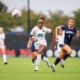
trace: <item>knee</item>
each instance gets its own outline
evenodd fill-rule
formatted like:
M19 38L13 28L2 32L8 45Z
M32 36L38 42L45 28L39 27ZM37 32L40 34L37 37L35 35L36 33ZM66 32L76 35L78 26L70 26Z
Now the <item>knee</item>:
M67 54L71 54L72 53L72 49L69 49L67 52Z
M60 53L59 57L61 60L64 56L64 53Z

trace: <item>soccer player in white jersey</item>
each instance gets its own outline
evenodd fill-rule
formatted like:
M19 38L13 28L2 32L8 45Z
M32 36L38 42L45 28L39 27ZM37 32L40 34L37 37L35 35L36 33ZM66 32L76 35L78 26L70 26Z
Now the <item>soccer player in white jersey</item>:
M57 50L56 57L58 57L62 47L64 43L64 30L63 32L60 28L58 35L57 44ZM65 60L61 59L61 67L65 68L64 67L64 61Z
M5 43L4 42L5 38L5 34L3 28L4 27L0 27L0 48L3 55L3 63L6 64L7 64L6 58L5 47Z
M52 37L52 32L51 29L45 27L44 24L44 17L39 17L38 21L38 25L34 27L31 31L29 40L32 40L34 43L35 50L34 53L36 54L37 58L35 62L35 66L34 70L37 71L39 70L39 66L41 58L40 60L41 57L40 57L42 53L46 50L47 44L47 42L45 38L46 33L47 33L51 34ZM35 39L32 38L34 35Z

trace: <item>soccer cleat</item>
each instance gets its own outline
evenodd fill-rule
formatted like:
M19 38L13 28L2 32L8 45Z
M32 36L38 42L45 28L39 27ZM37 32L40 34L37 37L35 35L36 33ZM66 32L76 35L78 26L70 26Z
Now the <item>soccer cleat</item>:
M61 64L61 67L64 68L64 64Z
M52 65L46 61L47 66L50 67Z
M4 62L4 64L9 64L6 62Z
M61 60L61 67L64 68L64 62L65 61Z
M37 66L36 68L35 66L34 71L38 72L39 70Z
M56 71L54 63L52 66L51 64L51 68L54 73Z

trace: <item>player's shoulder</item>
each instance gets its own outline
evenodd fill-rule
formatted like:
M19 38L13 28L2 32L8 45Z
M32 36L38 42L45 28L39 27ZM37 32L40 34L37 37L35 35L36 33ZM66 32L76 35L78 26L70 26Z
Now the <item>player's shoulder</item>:
M73 33L74 31L75 33L79 31L74 27L73 29Z
M45 26L43 26L44 31L45 30L47 29L51 30L51 29Z
M39 27L35 26L31 29L33 30L37 30L38 28Z
M64 30L68 30L68 25L61 25L61 29Z

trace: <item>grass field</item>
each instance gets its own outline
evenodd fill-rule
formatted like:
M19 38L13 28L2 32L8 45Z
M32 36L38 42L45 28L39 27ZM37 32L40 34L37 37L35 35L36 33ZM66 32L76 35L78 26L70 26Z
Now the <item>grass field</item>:
M31 59L26 57L21 57L17 58L13 57L8 57L8 65L4 65L2 62L2 58L0 58L0 80L80 80L80 58L71 58L67 59L67 61L65 63L65 67L63 70L60 65L60 64L55 68L57 68L57 72L52 72L52 70L46 66L47 65L43 62L41 62L40 71L38 72L34 72L33 69L31 61ZM52 58L50 59L49 59L51 63L55 60Z

